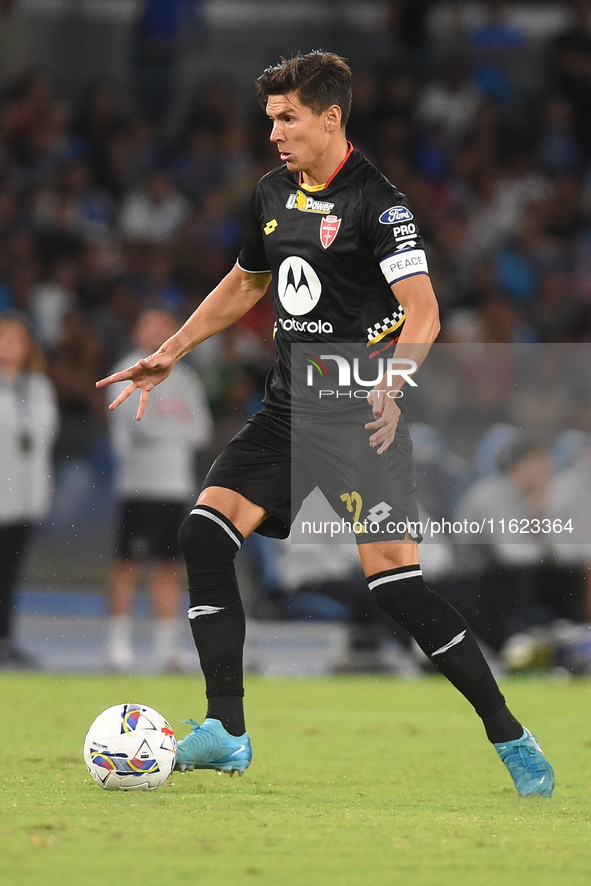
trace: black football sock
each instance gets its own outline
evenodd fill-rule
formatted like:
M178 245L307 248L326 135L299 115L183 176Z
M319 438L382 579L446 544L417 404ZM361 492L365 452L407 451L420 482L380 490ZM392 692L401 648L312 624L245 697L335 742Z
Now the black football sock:
M490 741L505 741L520 737L523 731L506 707L505 700L481 651L465 620L449 602L428 588L423 579L421 567L417 565L389 570L368 577L368 586L378 602L387 613L407 629L427 656L472 705L483 720Z
M208 696L207 718L213 718L221 721L223 725L230 734L236 736L241 736L246 730L242 696Z
M483 718L483 724L485 728L487 736L492 743L496 743L510 741L521 738L523 734L523 727L508 709L505 704L498 712L490 716Z
M179 529L179 539L188 572L190 607L188 613L191 628L205 680L208 703L208 716L220 720L230 734L240 735L245 731L243 705L243 651L245 636L245 616L239 592L234 565L234 558L242 543L243 537L223 514L210 507L198 505L191 513Z

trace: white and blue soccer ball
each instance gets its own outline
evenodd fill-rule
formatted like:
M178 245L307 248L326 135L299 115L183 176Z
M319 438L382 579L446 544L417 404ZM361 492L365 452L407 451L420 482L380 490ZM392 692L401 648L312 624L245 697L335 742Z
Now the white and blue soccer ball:
M176 761L177 744L173 729L161 714L149 707L138 704L120 704L109 708L102 712L91 725L84 742L84 757L88 770L97 784L108 790L153 790L163 785L172 772Z

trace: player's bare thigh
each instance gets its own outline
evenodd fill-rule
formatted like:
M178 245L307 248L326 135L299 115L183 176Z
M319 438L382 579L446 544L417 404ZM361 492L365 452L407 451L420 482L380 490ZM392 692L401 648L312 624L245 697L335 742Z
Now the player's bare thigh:
M377 573L419 563L418 544L411 541L405 542L375 542L358 545L359 553L365 576L375 575Z
M251 501L236 491L222 487L212 486L204 489L200 494L197 501L197 505L206 505L215 509L226 517L246 539L264 520L267 516L265 509Z

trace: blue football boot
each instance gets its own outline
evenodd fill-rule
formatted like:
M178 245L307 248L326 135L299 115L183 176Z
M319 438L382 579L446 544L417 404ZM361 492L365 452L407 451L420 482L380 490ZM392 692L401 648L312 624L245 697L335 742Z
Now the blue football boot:
M178 742L177 757L175 769L182 772L195 769L212 769L232 775L236 772L241 776L252 760L252 751L248 732L237 738L228 733L219 720L208 717L201 725L192 720L184 721L191 724L193 728L189 734Z
M536 739L525 727L522 737L518 739L501 743L495 743L494 746L503 762L508 768L520 796L527 796L538 795L548 798L552 797L554 786L554 772L551 765L544 755Z

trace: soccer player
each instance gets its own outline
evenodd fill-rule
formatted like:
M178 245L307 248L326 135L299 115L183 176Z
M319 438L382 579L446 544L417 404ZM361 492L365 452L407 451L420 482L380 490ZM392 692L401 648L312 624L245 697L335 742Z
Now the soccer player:
M340 56L314 51L266 69L257 81L258 96L272 124L270 139L278 148L281 165L260 180L253 194L245 241L235 266L180 329L152 355L98 383L129 382L109 408L115 408L139 388L138 420L143 416L149 392L169 375L174 364L196 345L233 324L261 299L273 278L275 284L276 360L268 378L263 408L228 445L211 468L193 511L182 525L179 536L188 571L190 606L188 613L205 680L208 705L206 719L179 742L178 769L206 768L242 773L251 761L251 746L244 722L242 661L245 623L233 560L245 537L253 532L286 537L293 512L290 461L290 344L299 343L363 342L376 353L423 359L439 331L438 311L420 235L405 197L346 141L345 126L351 103L351 71ZM395 532L376 540L361 532L355 537L369 588L386 612L409 630L429 658L474 707L521 795L552 796L554 773L531 733L512 715L466 622L448 602L429 589L422 577L416 538ZM416 516L410 439L395 399L387 391L403 382L383 376L367 396L374 416L364 427L365 446L374 458L363 460L371 476L359 477L353 458L317 472L310 458L310 485L318 485L332 504L343 512L354 491L364 520L367 497L357 483L383 490L382 495L408 521ZM318 451L318 464L327 465Z

